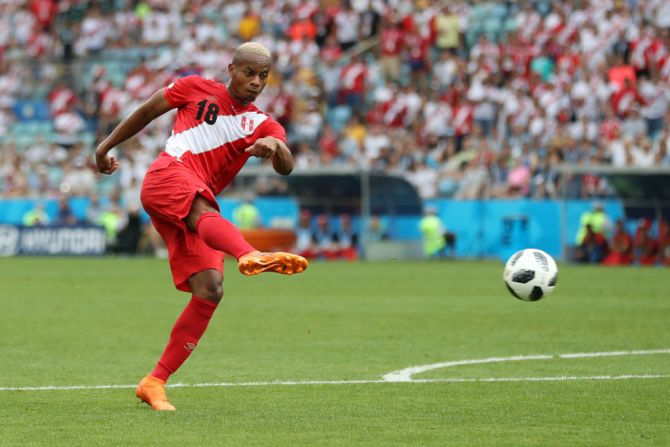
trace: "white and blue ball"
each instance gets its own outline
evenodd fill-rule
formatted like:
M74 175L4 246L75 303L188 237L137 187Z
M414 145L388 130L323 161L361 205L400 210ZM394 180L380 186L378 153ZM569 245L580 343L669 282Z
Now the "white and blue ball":
M523 301L536 301L551 293L554 289L556 284L558 272L557 266L555 260L545 252L538 249L528 248L517 252L510 257L506 263L503 274L503 279L510 293L515 297Z

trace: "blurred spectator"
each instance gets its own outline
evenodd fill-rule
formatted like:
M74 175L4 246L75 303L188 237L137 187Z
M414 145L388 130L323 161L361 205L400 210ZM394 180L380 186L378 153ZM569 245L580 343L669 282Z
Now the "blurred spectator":
M656 151L659 162L664 165L670 165L670 138L666 134L657 139L657 147Z
M374 124L370 126L368 133L366 132L362 142L363 151L368 167L371 163L371 161L378 158L382 148L388 148L391 144L391 140L388 134L383 133L383 127L379 124Z
M335 251L338 258L349 260L354 260L358 258L359 241L359 237L357 233L353 228L351 217L347 214L342 214L339 219L339 227L333 234L334 251Z
M338 255L333 237L333 233L331 229L328 216L324 214L322 214L316 217L316 227L312 233L312 237L316 250L316 257L329 260L337 259Z
M449 5L445 4L440 11L435 17L434 21L435 35L435 44L437 49L442 51L446 50L452 53L456 53L460 46L460 25L461 21L458 15L452 12Z
M642 140L638 140L638 145L633 147L632 151L631 151L633 166L646 167L653 167L655 162L655 156L652 145L651 141L647 138L643 138Z
M648 219L640 219L634 238L633 249L633 253L635 262L644 266L654 265L656 263L658 252L658 242L652 237L651 232L652 221Z
M299 214L299 218L297 226L295 229L296 241L292 251L300 255L309 259L312 259L316 257L318 253L316 245L314 240L311 222L311 213L307 210L301 210Z
M623 85L618 88L612 96L611 100L612 108L619 118L628 118L632 110L641 106L644 105L645 101L643 97L639 93L634 83L634 80L629 77L623 77Z
M57 10L57 6L55 0L29 0L28 5L30 11L34 16L42 30L49 30L56 16Z
M260 33L262 24L259 16L247 4L244 14L239 23L238 34L239 38L243 41L250 41Z
M377 242L384 241L389 239L386 222L378 216L371 216L369 220L368 232L367 236L368 238L368 242Z
M442 258L448 255L452 255L455 247L455 236L453 233L446 231L445 227L442 221L437 215L437 209L432 206L427 207L424 215L419 223L419 229L423 238L424 254L429 258Z
M652 70L649 77L644 72L641 76L640 93L644 99L644 105L642 109L642 115L646 123L646 132L649 137L654 139L664 127L664 117L670 104L670 93L668 89L668 84L663 82L657 70Z
M609 251L602 263L606 265L627 265L631 264L633 259L632 255L633 251L633 240L626 230L622 220L617 220L615 227L614 233L608 246Z
M80 158L71 161L66 159L61 165L63 174L60 189L62 193L69 194L75 196L85 196L91 194L96 189L96 177L91 168L86 165L84 160Z
M404 38L405 49L406 49L410 71L411 84L421 92L425 91L428 85L428 74L431 68L431 62L429 58L430 49L428 39L420 34L417 30L407 32Z
M48 98L50 115L54 117L65 112L76 103L77 99L75 92L70 88L64 80L61 80L49 94Z
M284 84L280 84L277 91L273 96L272 102L268 105L267 112L272 115L275 120L276 120L286 128L290 129L291 124L293 117L294 100L292 95L284 89Z
M67 196L64 195L59 198L57 214L53 224L57 225L68 226L72 226L77 224L78 220L72 210Z
M103 16L98 6L94 3L91 8L87 11L85 16L81 24L81 33L78 40L75 45L76 51L79 55L96 54L100 53L105 47L108 38L111 31L112 23ZM146 26L147 33L150 28Z
M44 211L44 206L41 202L37 202L34 206L34 208L24 214L22 222L24 226L44 226L50 224L49 218L45 210Z
M641 116L639 107L634 107L630 109L630 113L627 120L624 121L621 127L621 133L624 138L634 139L643 138L647 135L647 125L645 121Z
M666 221L663 220L659 222L658 252L659 256L659 261L662 265L666 266L670 266L670 224Z
M85 223L92 225L100 225L102 215L104 210L100 202L100 198L98 194L94 193L90 197L89 203L86 209Z
M109 252L116 253L118 245L118 234L128 224L128 214L117 202L113 202L103 212L100 217L99 224L103 226L105 229L107 245L107 249Z
M341 80L339 93L340 97L339 101L343 103L352 109L362 111L364 104L366 90L367 74L367 68L358 55L354 54L348 63L343 66L340 73L340 80Z
M130 209L127 214L127 219L124 226L119 230L116 236L116 244L114 247L114 253L136 254L138 250L140 239L142 237L143 229L142 223L140 218L139 209Z
M580 218L580 228L576 236L576 245L581 246L588 231L586 227L590 227L591 231L592 232L601 236L606 240L606 239L612 227L610 217L605 213L603 202L594 202L593 205L592 210L584 212ZM593 240L589 242L593 244Z
M623 55L618 55L615 64L609 68L608 73L609 80L616 90L621 90L625 88L631 88L636 82L636 73L633 67L625 63L625 50ZM623 42L619 42L619 49Z
M530 190L530 185L531 173L529 167L523 163L522 159L517 159L514 166L508 171L507 178L508 183L507 188L507 195L513 197L523 197L527 196Z
M400 23L392 21L391 17L384 17L381 22L380 47L380 62L382 73L386 81L400 79L402 64L402 51L404 46L402 25Z
M297 141L306 142L311 145L317 142L319 131L322 127L323 121L323 116L318 110L318 106L316 102L310 102L307 107L307 111L303 113L294 121L293 130Z
M233 220L237 227L243 230L258 228L261 226L260 214L258 208L253 204L251 199L246 199L237 207L233 211Z
M437 193L437 178L438 174L436 170L429 167L425 160L421 160L417 161L412 161L407 172L404 173L405 178L417 189L417 191L422 198L427 199L436 197Z
M601 263L603 260L607 252L607 241L602 233L595 232L591 224L589 223L584 226L584 234L578 247L577 258L578 262L591 263Z
M475 158L462 165L462 173L459 182L459 188L454 197L458 199L472 200L477 199L488 198L491 185L491 177L484 160L480 158Z
M360 21L360 17L352 7L351 0L343 0L341 3L341 7L335 15L334 20L335 30L334 34L337 36L339 44L342 50L345 51L354 46L359 41Z

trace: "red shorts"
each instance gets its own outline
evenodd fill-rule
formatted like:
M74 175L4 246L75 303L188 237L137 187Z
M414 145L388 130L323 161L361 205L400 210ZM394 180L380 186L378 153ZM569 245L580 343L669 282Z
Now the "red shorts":
M165 242L168 252L168 257L174 283L177 289L190 292L188 280L194 274L209 269L213 269L223 273L223 263L224 253L211 248L202 241L199 236L188 229L183 219L189 214L194 199L198 194L205 198L218 210L218 205L212 192L202 179L177 159L162 153L149 169L142 184L141 199L142 205L149 215L153 224Z

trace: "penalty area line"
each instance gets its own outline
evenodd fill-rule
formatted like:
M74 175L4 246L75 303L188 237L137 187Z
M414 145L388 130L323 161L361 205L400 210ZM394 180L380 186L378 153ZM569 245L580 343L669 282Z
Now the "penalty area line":
M414 384L437 383L467 383L516 382L546 382L579 381L631 380L636 379L668 379L670 375L642 374L640 375L621 375L615 376L607 375L585 376L528 377L500 377L478 378L447 378L425 379L415 379L403 381L377 380L352 380L330 381L279 381L257 382L244 382L200 383L192 384L182 383L168 384L167 388L197 388L220 387L251 387L284 386L325 385L389 384ZM134 389L138 385L74 385L72 386L42 386L10 387L0 387L0 392L5 391L66 391L87 390Z
M399 382L414 381L413 376L422 373L432 370L450 368L466 365L484 364L540 360L551 360L574 359L604 357L621 356L635 356L665 354L670 354L670 349L655 349L653 350L615 351L605 352L575 353L552 355L547 354L533 355L521 355L506 357L492 357L480 359L470 359L442 362L417 366L413 366L385 374L382 378L388 381Z

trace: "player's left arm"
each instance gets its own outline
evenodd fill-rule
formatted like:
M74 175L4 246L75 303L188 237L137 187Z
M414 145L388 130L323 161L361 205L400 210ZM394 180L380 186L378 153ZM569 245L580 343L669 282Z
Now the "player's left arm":
M268 136L259 139L251 146L244 150L251 155L260 158L271 159L274 170L281 175L289 175L293 169L293 157L286 143L280 139L272 136Z
M278 174L283 175L288 175L292 172L293 168L293 158L290 150L284 141L274 138L277 142L277 150L272 157L272 162L273 168Z
M259 130L261 138L257 139L254 144L246 149L246 152L253 156L272 160L272 165L274 169L278 174L286 176L292 172L294 164L292 154L286 143L286 136L285 129L277 122L272 119L267 119Z

